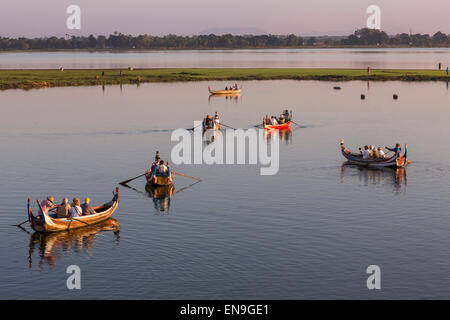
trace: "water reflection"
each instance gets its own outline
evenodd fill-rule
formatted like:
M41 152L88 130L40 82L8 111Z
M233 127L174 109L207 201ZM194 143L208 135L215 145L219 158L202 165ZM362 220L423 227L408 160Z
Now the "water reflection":
M147 184L145 188L149 197L152 198L155 210L157 214L169 214L172 197L176 188L172 185L168 186L155 187Z
M398 195L402 193L406 193L407 183L406 168L399 168L395 169L389 168L377 168L360 166L344 162L341 167L341 174L340 178L342 184L346 181L352 180L353 177L357 177L359 182L364 186L375 185L383 185L392 187L394 195Z
M283 143L288 144L292 142L292 130L290 127L289 129L281 130L276 130L278 131L278 135L280 142L285 142ZM274 134L275 130L265 130L264 134L264 138L267 143L270 144L271 142L272 135Z
M221 94L219 95L215 94L210 94L208 98L208 102L210 103L213 99L225 99L226 102L233 102L237 104L241 99L242 101L240 93L236 93L238 94Z
M33 265L33 257L35 249L38 249L38 264L39 269L42 269L43 265L47 264L52 267L56 265L56 261L64 255L68 254L72 251L76 253L85 252L89 252L101 232L109 231L113 231L113 238L117 245L119 244L120 236L120 229L118 221L111 217L110 219L94 225L72 230L52 233L43 233L35 232L30 236L29 249L29 268L32 269Z

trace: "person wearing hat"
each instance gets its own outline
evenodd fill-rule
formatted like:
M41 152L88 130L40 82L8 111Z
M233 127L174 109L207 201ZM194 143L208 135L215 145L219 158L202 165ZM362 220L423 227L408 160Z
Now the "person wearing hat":
M54 205L54 197L52 196L48 196L46 200L42 201L40 204L41 210L43 211L39 210L39 216L43 216L43 213L47 214L49 211L50 210L57 207L58 206Z
M91 207L90 202L90 198L88 197L85 198L85 203L84 203L81 205L82 213L83 216L91 215L96 213L94 209Z

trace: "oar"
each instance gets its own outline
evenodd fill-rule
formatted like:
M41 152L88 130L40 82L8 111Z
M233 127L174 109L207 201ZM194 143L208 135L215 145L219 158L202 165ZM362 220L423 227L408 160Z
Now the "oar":
M295 124L300 127L303 126L291 120L291 122Z
M188 128L187 130L193 130L201 125L201 124L198 125L192 128Z
M76 221L81 222L87 225L91 225L89 223L76 219L72 217L69 219Z
M191 176L185 175L181 173L177 172L174 172L175 174L189 178L199 181L202 181L202 179L199 179Z
M142 174L133 178L132 178L128 180L123 181L118 184L123 185L127 184L132 181L145 175L147 173L143 173L145 174Z
M22 225L27 222L28 222L28 219L23 222L19 224L18 224L14 226L21 227L21 225Z
M237 128L234 128L225 124L221 123L220 122L221 127L222 125L231 129L237 130L235 129Z

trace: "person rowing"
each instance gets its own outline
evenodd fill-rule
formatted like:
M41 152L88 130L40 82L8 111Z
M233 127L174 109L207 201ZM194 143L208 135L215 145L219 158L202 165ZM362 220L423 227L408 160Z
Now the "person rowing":
M395 153L396 155L397 153L400 154L401 152L401 147L399 143L397 143L394 148L385 147L385 149L389 150L390 151Z

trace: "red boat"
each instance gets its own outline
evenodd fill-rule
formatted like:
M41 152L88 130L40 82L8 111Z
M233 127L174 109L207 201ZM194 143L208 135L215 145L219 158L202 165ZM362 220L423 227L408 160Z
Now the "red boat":
M282 130L289 129L291 126L291 121L288 121L288 122L284 124L274 125L268 125L264 123L264 129L269 130Z

